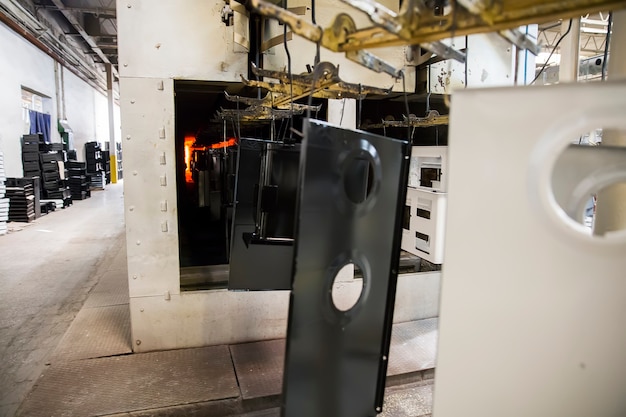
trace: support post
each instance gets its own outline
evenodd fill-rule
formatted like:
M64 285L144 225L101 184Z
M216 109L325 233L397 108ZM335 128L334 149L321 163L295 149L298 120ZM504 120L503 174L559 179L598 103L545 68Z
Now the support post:
M113 77L112 64L108 63L106 67L107 93L108 105L109 137L110 166L111 174L111 183L117 183L117 149L116 147L114 127L115 126L114 119L114 109L113 86Z
M563 40L561 47L561 58L559 70L559 82L577 82L578 78L580 47L580 18L572 19L572 25L569 33ZM565 33L569 26L569 21L565 20L562 22L561 33Z

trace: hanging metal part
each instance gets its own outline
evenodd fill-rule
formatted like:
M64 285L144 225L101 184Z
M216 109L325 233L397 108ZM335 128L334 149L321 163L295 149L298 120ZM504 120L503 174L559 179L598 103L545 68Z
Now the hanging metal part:
M221 109L217 113L217 117L243 122L258 121L269 121L275 119L282 119L289 118L293 115L301 115L304 111L295 111L275 109L264 107L255 107L253 108L248 108L240 110L234 109Z
M381 412L389 352L402 227L401 216L405 206L410 148L407 142L359 131L342 129L320 121L305 121L299 178L296 246L294 256L293 287L290 299L281 415L285 417L353 417L374 416ZM355 305L345 308L337 302L333 284L340 270L347 264L355 264L363 273L362 292ZM359 282L351 278L348 287L356 289Z
M323 29L319 26L311 23L301 18L296 14L273 4L262 0L251 0L250 3L251 7L258 13L266 17L274 18L284 24L286 24L291 28L293 32L313 42L317 42L321 41L323 33Z
M341 52L354 51L378 47L421 44L450 38L453 32L454 36L463 36L479 33L497 32L517 28L526 24L541 23L584 15L605 10L618 10L626 7L626 0L530 0L522 2L515 0L486 1L480 0L459 0L450 2L443 15L426 6L424 0L406 0L398 13L393 12L376 2L364 0L341 0L353 7L368 14L374 26L355 30L347 34L344 41L330 49ZM534 46L524 41L522 45L532 51ZM322 40L322 45L326 46L324 36ZM328 32L326 28L324 35Z
M275 96L269 93L262 99L253 98L236 96L232 96L225 92L225 97L228 101L237 102L253 107L276 108L282 110L288 110L292 108L300 114L305 111L309 110L314 111L318 111L321 109L321 105L316 106L312 106L296 103L291 104L289 103L284 103Z
M434 110L430 110L426 117L420 118L410 113L409 117L403 115L403 121L387 120L382 120L381 123L375 124L369 124L361 126L364 129L385 129L389 127L399 128L416 127L428 127L445 125L449 125L449 115L440 115L438 111Z
M247 86L264 88L270 92L274 101L274 107L283 102L280 96L289 96L293 87L294 100L311 95L315 98L335 99L364 97L370 95L387 95L391 92L391 88L386 89L344 82L339 76L337 67L328 62L321 62L316 67L315 72L303 74L292 74L290 79L289 74L285 72L261 69L252 64L252 72L257 77L277 79L280 83L274 83L263 81L247 80L242 76L243 83Z
M457 50L439 41L430 42L419 44L422 48L432 52L443 59L453 59L459 62L464 64L466 61L466 53Z
M380 73L382 72L388 74L397 79L401 77L401 70L397 69L388 63L378 58L374 55L364 50L358 51L352 51L346 52L345 56L350 60L358 63L373 71Z
M526 34L522 32L518 29L507 29L499 32L499 34L521 50L527 50L536 56L541 51L541 47L531 38Z
M351 18L346 14L339 14L331 27L325 30L320 26L309 22L301 18L296 14L273 4L262 0L251 0L250 4L255 11L264 16L276 19L290 27L294 33L308 40L318 44L337 53L340 45L344 43L348 36L356 30L356 26ZM378 72L384 72L398 79L401 71L397 69L390 64L368 52L362 51L364 55L354 55L348 56L348 58Z

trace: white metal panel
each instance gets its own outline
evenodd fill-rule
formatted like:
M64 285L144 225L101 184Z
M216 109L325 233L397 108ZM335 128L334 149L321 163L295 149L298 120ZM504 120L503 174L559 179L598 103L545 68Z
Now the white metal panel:
M135 297L130 299L133 342L133 349L137 352L263 340L285 337L288 309L289 292L283 291L257 292L229 292L225 290L185 292L178 295L172 295L168 301L165 296ZM399 275L394 322L396 323L436 317L439 305L440 272ZM360 280L354 280L351 284L343 280L338 301L351 296L360 284Z
M124 194L130 297L161 295L168 291L172 294L179 294L179 260L177 214L174 124L174 102L173 79L137 78L121 77L120 83L125 173L124 178Z
M328 111L327 118L328 122L344 128L355 129L357 128L357 103L356 99L342 99L338 100L328 99Z
M430 167L432 168L438 166L441 170L441 176L439 182L432 185L431 189L442 192L447 192L448 160L448 146L413 146L412 148L408 182L409 187L420 188L421 168Z
M321 61L328 61L340 66L339 75L344 81L386 88L393 87L395 91L403 91L402 81L385 74L377 73L347 59L344 53L336 53L322 47L320 51ZM356 23L357 27L364 28L372 25L367 15L341 2L334 0L316 1L316 23L325 28L330 26L336 16L342 12L350 15ZM305 73L307 64L313 66L316 49L315 44L294 34L292 40L288 42L288 46L292 60L291 65L293 73ZM399 69L403 69L406 63L405 47L390 47L372 49L368 51ZM285 53L283 43L269 50L264 56L264 67L268 69L285 70L288 61ZM307 21L312 22L310 0L289 0L288 8L307 7L306 13L301 17ZM274 20L267 22L266 37L282 36L284 27ZM406 91L415 91L415 67L406 67ZM397 10L400 3L386 0L380 3L393 10Z
M445 219L447 204L447 193L436 192L423 188L416 189L409 187L407 191L406 205L410 207L410 212L409 229L403 229L401 249L435 264L443 264L445 224ZM428 217L418 215L418 209L428 211Z
M244 53L234 53L234 26L227 27L221 20L220 13L225 4L223 0L180 0L176 1L120 0L117 4L120 73L122 77L153 77L224 81L240 81L240 74L247 75L247 65L248 55Z
M619 416L626 414L626 333L623 328L626 314L626 236L591 237L557 208L550 186L552 168L560 152L579 135L597 128L626 128L623 110L626 106L626 82L603 83L510 89L460 91L454 98L451 116L449 197L440 320L440 334L434 404L434 417L523 416Z
M513 86L515 81L515 58L514 47L505 39L495 33L468 35L467 45L467 65L463 64L453 60L447 60L432 65L430 69L430 91L435 94L449 94L456 90L465 88L465 67L467 66L467 87L482 87ZM465 47L465 38L456 38L451 42L446 40L445 43L452 43L455 49L461 49Z

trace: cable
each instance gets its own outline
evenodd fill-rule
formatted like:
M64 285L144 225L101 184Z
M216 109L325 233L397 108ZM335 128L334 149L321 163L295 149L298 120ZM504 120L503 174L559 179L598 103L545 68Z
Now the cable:
M291 56L288 48L287 41L287 25L284 25L283 36L283 40L284 48L286 53L288 66L288 72L290 80L290 121L289 130L290 134L289 138L293 140L293 77L291 63ZM283 0L283 8L287 11L287 0ZM286 129L285 135L287 131Z
M359 129L361 128L362 108L363 94L362 96L362 86L359 82L359 88L358 107L358 122L357 129Z
M564 34L562 35L553 48L548 57L546 61L543 65L539 72L538 72L533 80L530 84L534 84L541 75L546 68L550 60L550 59L556 50L563 39L568 35L571 30L572 26L572 20L570 19L569 23L568 28Z
M401 71L400 73L402 80L403 89L404 97L405 110L407 115L407 140L411 141L410 119L410 112L408 100L408 96L406 88L406 83L404 71ZM412 145L412 142L409 143Z
M465 52L464 73L464 88L468 88L468 68L469 52L468 37L466 34L465 39Z
M602 72L601 81L605 81L606 77L607 65L609 46L611 38L612 24L612 16L613 16L612 12L609 12L608 22L607 29L607 34L605 40L605 45L603 61L602 66Z
M341 100L343 101L342 106L340 121L339 126L341 127L344 115L345 107L346 103L346 99L345 98Z
M320 51L321 47L320 42L320 41L316 42L316 55L314 61L314 65L317 65L320 61ZM315 0L311 0L311 5L312 21L313 25L316 25L316 15Z

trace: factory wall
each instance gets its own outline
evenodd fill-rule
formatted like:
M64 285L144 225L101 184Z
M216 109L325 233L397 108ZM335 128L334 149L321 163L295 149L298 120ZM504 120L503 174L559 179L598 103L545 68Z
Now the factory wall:
M23 173L21 158L21 147L20 138L25 132L21 105L22 101L21 94L22 86L37 92L51 99L44 101L44 112L50 113L52 121L57 119L55 76L53 59L41 51L3 24L0 24L0 146L0 150L4 152L5 169L7 177L21 177ZM51 128L52 141L59 142L61 137L56 130Z
M51 140L56 143L61 141L57 128L57 121L62 115L64 101L68 123L73 128L75 145L78 150L79 160L84 160L83 152L84 142L95 140L108 141L108 114L106 97L59 64L55 75L55 61L46 54L6 26L0 22L0 150L4 152L5 167L7 177L21 177L23 173L20 138L25 132L26 126L23 120L21 92L22 88L30 90L43 97L43 112L51 115Z

